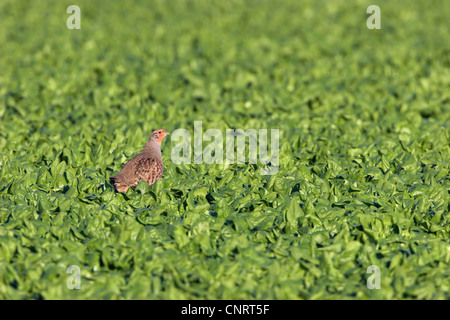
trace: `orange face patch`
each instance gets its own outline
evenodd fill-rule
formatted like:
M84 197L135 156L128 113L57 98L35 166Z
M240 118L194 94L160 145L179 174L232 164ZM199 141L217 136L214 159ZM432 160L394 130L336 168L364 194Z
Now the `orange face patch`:
M166 135L170 134L168 133L163 129L160 129L153 132L159 134L158 139L157 137L157 141L160 145L162 142L162 141Z

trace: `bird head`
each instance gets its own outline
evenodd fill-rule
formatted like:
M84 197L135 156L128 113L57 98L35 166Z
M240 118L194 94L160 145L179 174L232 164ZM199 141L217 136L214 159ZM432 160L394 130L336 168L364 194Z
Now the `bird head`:
M150 139L156 141L160 145L165 136L166 136L170 134L163 129L158 129L153 132Z

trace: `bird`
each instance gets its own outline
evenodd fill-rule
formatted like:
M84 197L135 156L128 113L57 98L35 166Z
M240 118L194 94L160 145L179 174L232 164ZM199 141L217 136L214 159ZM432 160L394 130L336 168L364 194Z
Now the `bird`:
M136 156L127 162L116 176L110 176L110 182L114 187L116 192L127 192L130 187L135 187L140 180L145 180L150 186L158 180L162 178L163 170L163 163L161 153L161 142L169 133L163 129L159 129L154 131L148 140L143 150Z

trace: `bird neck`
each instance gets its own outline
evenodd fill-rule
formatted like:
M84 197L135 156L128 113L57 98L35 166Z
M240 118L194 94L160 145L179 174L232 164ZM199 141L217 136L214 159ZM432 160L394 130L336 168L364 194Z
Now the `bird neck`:
M161 145L155 141L149 140L146 144L144 149L143 152L144 153L151 154L152 156L161 157Z

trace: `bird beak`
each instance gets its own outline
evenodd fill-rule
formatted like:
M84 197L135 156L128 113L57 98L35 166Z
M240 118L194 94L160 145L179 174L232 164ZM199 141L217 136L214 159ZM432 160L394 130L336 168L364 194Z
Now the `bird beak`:
M167 132L165 132L165 136L169 135L169 133Z

